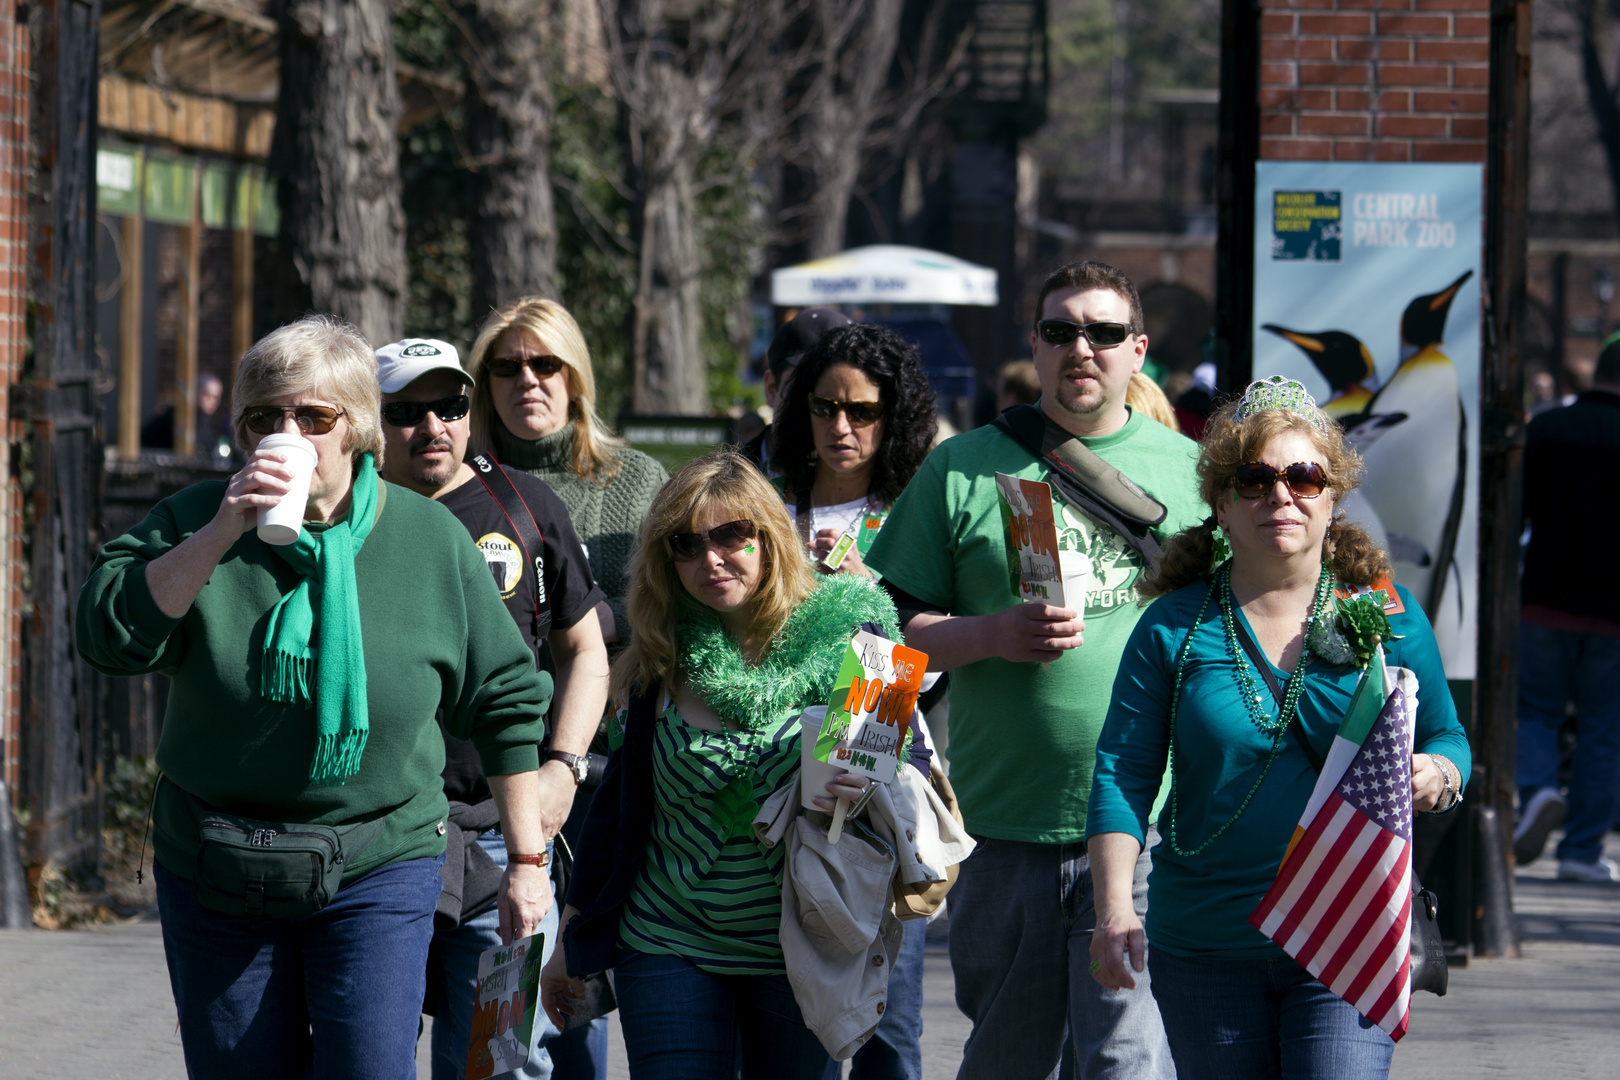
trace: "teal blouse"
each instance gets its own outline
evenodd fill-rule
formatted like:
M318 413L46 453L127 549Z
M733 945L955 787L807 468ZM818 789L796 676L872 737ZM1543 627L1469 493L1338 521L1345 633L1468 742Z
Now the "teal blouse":
M655 811L646 861L627 901L620 924L620 945L644 953L680 956L704 970L720 974L785 974L780 934L783 846L765 850L753 835L752 821L762 803L788 779L800 758L799 709L790 710L758 732L704 730L685 723L672 703L657 722L653 755Z
M1273 742L1255 726L1243 701L1217 602L1211 601L1199 626L1191 627L1209 587L1202 580L1156 601L1142 616L1127 646L1113 688L1112 702L1099 739L1086 835L1122 831L1142 840L1167 764L1169 708L1179 654L1189 632L1193 635L1177 712L1177 839L1182 850L1193 852L1234 814L1263 769ZM1280 957L1283 951L1248 924L1249 917L1273 881L1282 856L1315 785L1317 774L1294 740L1285 736L1277 760L1239 820L1198 855L1179 856L1166 841L1153 849L1146 928L1151 946L1181 956ZM1393 632L1403 638L1384 647L1388 664L1413 670L1419 683L1414 749L1448 757L1467 781L1472 756L1453 703L1431 627L1410 592L1397 585L1405 611L1390 617ZM1302 724L1313 746L1326 755L1360 676L1313 657L1300 677L1308 680L1299 703ZM1168 802L1157 823L1161 836L1169 837ZM1273 673L1285 690L1291 673L1273 666ZM1269 712L1277 708L1261 684Z

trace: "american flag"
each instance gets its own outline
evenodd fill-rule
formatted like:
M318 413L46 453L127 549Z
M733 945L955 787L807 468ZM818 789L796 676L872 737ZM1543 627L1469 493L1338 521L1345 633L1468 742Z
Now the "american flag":
M1412 815L1411 760L1415 698L1404 679L1390 690L1374 724L1339 776L1330 776L1333 754L1318 786L1333 785L1304 821L1270 889L1249 921L1331 990L1398 1041L1405 1033L1409 1022Z

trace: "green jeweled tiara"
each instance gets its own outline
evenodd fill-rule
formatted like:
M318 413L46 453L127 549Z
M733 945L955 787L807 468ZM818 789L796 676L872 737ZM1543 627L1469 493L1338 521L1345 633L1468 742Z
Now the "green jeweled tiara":
M1268 409L1280 409L1294 413L1309 420L1320 429L1324 429L1325 420L1312 397L1301 382L1276 375L1249 384L1232 419L1234 423L1240 424L1253 415Z

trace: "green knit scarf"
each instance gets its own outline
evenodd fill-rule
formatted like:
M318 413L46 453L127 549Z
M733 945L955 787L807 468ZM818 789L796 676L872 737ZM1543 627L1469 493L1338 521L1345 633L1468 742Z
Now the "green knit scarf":
M375 521L379 488L373 455L363 454L353 484L348 518L314 534L303 528L293 545L267 547L301 574L302 581L273 608L268 624L261 667L261 693L273 702L315 708L317 741L309 778L315 785L342 785L358 771L369 729L366 675L354 562Z
M816 591L790 616L759 663L751 665L713 611L695 604L683 604L678 627L681 665L689 686L726 722L743 730L760 731L787 711L823 702L830 695L852 634L864 623L876 623L894 641L901 638L896 611L887 593L867 578L849 575L823 577Z

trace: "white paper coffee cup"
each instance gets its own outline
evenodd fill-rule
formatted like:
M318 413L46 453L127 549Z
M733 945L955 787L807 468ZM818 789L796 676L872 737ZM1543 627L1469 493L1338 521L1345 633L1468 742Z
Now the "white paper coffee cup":
M1086 553L1080 551L1062 550L1057 553L1065 599L1064 606L1077 612L1080 617L1084 619L1085 599L1090 586L1092 571L1092 561Z
M812 802L813 796L828 796L825 785L847 770L818 760L814 756L816 742L821 730L827 708L826 704L806 707L800 715L801 737L801 803L805 809L823 810Z
M297 540L302 529L312 474L317 460L317 453L312 443L298 435L280 432L262 438L257 449L282 451L288 465L294 472L289 489L276 505L258 509L257 536L266 543L276 545L290 545Z

